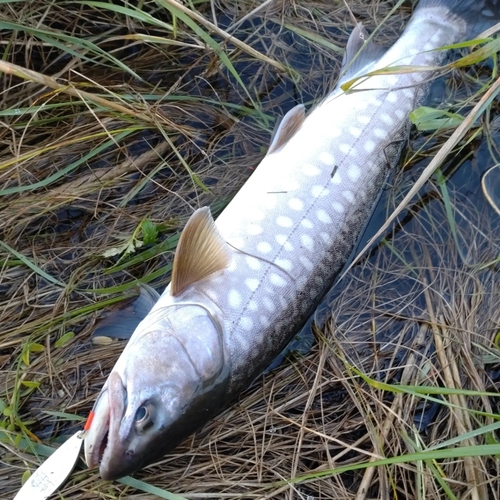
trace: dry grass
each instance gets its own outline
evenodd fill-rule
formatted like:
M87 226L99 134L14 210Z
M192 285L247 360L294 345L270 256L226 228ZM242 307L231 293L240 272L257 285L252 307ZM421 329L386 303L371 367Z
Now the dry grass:
M26 439L50 444L74 430L79 423L44 413L48 410L85 417L123 345L94 347L89 340L97 319L125 296L133 295L138 282L150 282L160 290L169 281L169 268L178 230L195 207L209 204L217 214L244 182L263 155L276 117L300 101L309 104L323 96L337 76L351 21L346 6L329 2L245 2L196 2L197 16L188 17L195 7L169 11L176 2L137 2L142 9L125 14L86 3L7 2L0 5L3 56L0 119L0 400L0 498L12 498L20 486L22 474L42 461L22 447ZM411 208L412 222L386 238L389 242L353 268L334 292L329 307L333 317L316 334L318 341L308 355L294 359L256 382L238 402L159 463L137 474L144 482L189 498L368 499L500 498L498 464L483 445L496 443L495 431L481 433L481 428L499 421L497 403L482 392L498 390L500 307L498 256L500 237L494 211L470 203L480 198L479 175L495 146L495 131L484 125L489 137L470 165L472 195L449 186L459 234L454 237L442 185L433 186ZM101 481L95 471L79 468L61 492L68 499L156 498L128 485ZM104 258L103 253L133 238L145 239L144 231L135 231L145 219L157 226L159 238L125 257ZM391 11L389 2L367 3L349 0L351 11L371 30ZM424 452L457 436L445 448L473 447L479 456L438 460ZM398 9L377 36L383 44L395 39L408 16L408 10ZM421 451L421 458L356 470L356 464ZM424 387L459 389L455 393L430 396L420 393ZM434 154L442 140L433 138L420 155ZM396 182L403 188L414 181L411 172ZM470 96L474 78L469 76L463 94ZM391 383L421 388L398 392ZM210 45L209 35L220 45L220 52ZM454 74L452 92L463 76ZM226 34L234 35L241 43L233 45ZM401 191L388 205L394 208ZM356 369L370 377L363 381ZM193 18L198 31L187 24Z

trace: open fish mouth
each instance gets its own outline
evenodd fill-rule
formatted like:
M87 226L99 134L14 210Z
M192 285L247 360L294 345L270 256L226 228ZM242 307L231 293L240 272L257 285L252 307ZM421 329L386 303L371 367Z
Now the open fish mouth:
M107 449L110 424L110 411L107 390L101 392L93 410L94 415L89 428L85 437L84 446L85 462L90 469L100 465Z

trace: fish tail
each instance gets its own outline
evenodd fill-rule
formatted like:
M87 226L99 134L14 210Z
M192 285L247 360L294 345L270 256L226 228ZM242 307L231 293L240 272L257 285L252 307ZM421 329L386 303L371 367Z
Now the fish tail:
M425 15L425 11L429 11L430 9L443 8L447 10L446 17L446 21L450 23L462 22L464 27L464 35L471 39L477 36L500 21L500 0L419 0L415 13L418 15Z

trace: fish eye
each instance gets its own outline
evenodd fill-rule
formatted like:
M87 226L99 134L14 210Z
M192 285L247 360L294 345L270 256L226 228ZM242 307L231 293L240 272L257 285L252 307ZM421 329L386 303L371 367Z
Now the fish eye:
M143 406L141 406L137 411L135 415L135 419L136 423L139 423L148 417L148 411L147 407Z
M137 409L135 416L135 425L138 431L142 432L146 430L151 427L154 423L151 418L152 412L152 404L148 404L142 406Z

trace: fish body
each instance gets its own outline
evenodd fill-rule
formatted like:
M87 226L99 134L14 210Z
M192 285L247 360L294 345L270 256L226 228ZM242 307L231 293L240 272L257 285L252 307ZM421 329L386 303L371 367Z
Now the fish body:
M303 107L296 107L285 117L266 157L214 224L207 208L196 211L183 231L174 261L172 281L146 318L138 326L111 373L94 407L95 417L85 442L86 461L90 467L100 464L101 477L114 480L157 460L225 407L271 363L314 310L347 259L371 213L391 169L395 167L409 132L409 115L425 98L430 72L374 75L357 84L355 93L345 93L338 87L304 119ZM435 49L471 37L471 23L481 27L499 20L498 11L476 6L482 2L434 0L421 0L401 38L386 51L364 41L366 34L361 26L356 27L348 42L345 61L348 71L343 80L392 65L437 66L446 54Z

